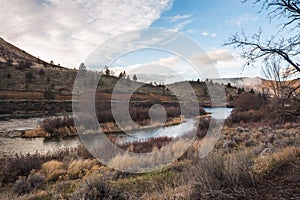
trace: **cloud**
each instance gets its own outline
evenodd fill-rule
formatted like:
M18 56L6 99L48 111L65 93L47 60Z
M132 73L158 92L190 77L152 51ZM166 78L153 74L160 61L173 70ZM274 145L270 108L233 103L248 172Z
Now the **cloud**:
M151 1L145 0L140 1L136 0L125 2L122 0L103 1L95 0L84 1L80 0L66 0L62 1L56 0L11 0L9 1L0 1L0 16L1 24L0 33L3 38L36 56L39 56L47 61L54 60L55 63L60 63L64 66L77 67L89 54L97 46L110 37L126 31L149 27L153 21L159 18L162 12L169 9L172 5L172 0L155 0Z
M189 24L195 20L189 19L178 23L177 23L173 29L176 31L180 31L181 30L188 24Z
M205 66L215 64L222 62L228 62L234 59L234 58L231 52L227 49L215 49L217 50L213 50L206 53L204 52L195 53L191 56L191 60L196 63L200 66Z
M196 33L198 31L194 29L189 29L185 31L187 32L185 33Z
M208 36L209 34L209 33L205 31L206 32L202 32L201 35L204 36Z
M180 20L187 19L191 17L191 14L188 14L184 15L178 15L170 17L169 18L171 23L176 22Z
M205 31L201 33L202 36L207 37L207 36L212 37L212 38L217 37L217 33L210 33L206 31Z
M217 33L213 33L209 36L213 37L217 37Z
M234 18L226 22L226 24L228 24L232 26L240 26L247 23L247 22L251 22L256 21L259 19L257 16L253 16L247 13L243 14L243 15L236 18Z
M201 52L193 54L189 60L196 64L197 68L196 68L178 56L174 55L165 57L146 63L140 64L136 64L125 66L111 68L118 74L124 70L131 75L136 74L139 80L147 82L163 82L167 84L179 81L190 80L197 80L199 77L203 80L207 78L227 78L232 77L251 76L255 76L259 73L258 69L253 70L242 70L242 67L245 62L245 60L236 55L231 51L227 49L216 49L206 52Z

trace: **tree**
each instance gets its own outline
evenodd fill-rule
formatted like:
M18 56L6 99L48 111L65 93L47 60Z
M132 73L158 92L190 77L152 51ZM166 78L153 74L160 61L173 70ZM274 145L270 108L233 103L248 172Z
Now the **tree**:
M87 68L84 63L81 63L79 67L79 70L84 71L88 70L87 69Z
M48 89L44 91L44 98L48 100L50 100L54 99L55 95L50 89Z
M28 72L25 74L25 78L28 83L32 82L31 81L34 77L32 73L31 72Z
M39 71L39 73L42 77L43 76L45 75L45 71L42 67Z
M52 59L50 62L51 65L54 65L54 61Z
M135 73L132 78L134 81L137 81L137 77Z
M244 32L235 34L229 38L225 45L231 45L242 50L241 56L247 59L247 65L253 64L261 60L264 65L265 76L271 79L271 88L273 91L276 99L282 103L276 104L277 110L280 105L281 112L285 115L300 115L300 108L299 104L300 100L300 95L296 94L300 92L300 86L299 79L289 82L289 85L286 85L288 81L288 77L298 77L300 73L300 5L300 0L244 0L241 2L253 2L254 5L259 5L261 8L259 12L263 11L267 11L271 22L279 18L283 21L277 28L277 30L274 34L267 37L269 39L263 39L263 30L261 29L255 34L249 37ZM284 107L284 101L289 101L289 108ZM291 84L290 83L296 80L299 83Z
M122 78L123 78L123 73L121 71L118 77L119 79Z
M104 73L106 76L110 76L111 74L111 72L107 66L105 66L104 69Z
M279 17L286 21L279 27L277 33L267 38L271 38L264 41L262 39L262 30L260 29L258 33L254 34L251 38L244 33L232 35L226 43L225 41L225 45L232 45L236 48L241 48L243 51L241 56L248 60L247 64L253 63L260 60L267 62L273 59L279 59L285 61L287 67L291 67L293 69L293 73L300 73L300 64L299 60L300 48L300 36L299 32L300 28L300 0L253 0L255 5L260 3L261 7L260 11L265 10L269 12L268 14L271 21ZM286 33L288 30L288 37L282 37L280 33ZM250 1L248 0L243 0L243 3Z

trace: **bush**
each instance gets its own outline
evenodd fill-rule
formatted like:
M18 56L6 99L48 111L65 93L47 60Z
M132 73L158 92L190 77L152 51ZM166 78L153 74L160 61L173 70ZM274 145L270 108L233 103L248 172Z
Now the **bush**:
M28 68L31 66L32 66L32 62L26 60L22 60L18 62L17 69L21 69Z
M19 177L19 178L15 183L13 187L13 192L19 194L17 195L21 195L29 193L31 191L31 187L29 182L27 181L26 177L22 176L23 177Z
M0 169L1 167L0 176L0 183L4 184L13 183L17 180L19 176L23 176L27 177L31 172L33 170L39 170L44 163L53 160L61 161L66 160L78 159L78 157L85 158L83 159L94 158L82 144L77 147L72 149L67 149L54 153L43 155L39 154L38 152L34 154L16 154L15 156L6 158L0 160Z
M43 176L43 175L39 173L35 173L34 170L33 170L30 175L29 175L27 179L30 184L30 186L34 189L44 189L46 180L45 176Z
M266 100L261 96L250 92L245 92L241 94L240 94L237 99L233 102L233 104L236 110L241 111L257 110L261 108L262 106L266 104Z
M144 153L151 152L153 149L155 147L159 149L166 145L173 140L169 137L159 137L157 138L152 138L146 141L138 141L130 143L119 144L118 147L122 148L122 149L131 151L137 153Z
M45 70L41 68L39 71L39 75L44 76L46 72L45 71Z
M20 155L16 154L16 156L12 158L9 158L3 161L1 176L1 182L4 183L11 183L15 182L18 178L20 176L28 176L31 170L34 169L39 169L46 158L37 154L32 155L28 154L24 155Z
M64 116L63 118L59 117L49 118L43 120L42 124L42 128L48 133L50 133L51 137L57 137L62 136L60 132L58 130L59 128L63 128L65 127L69 128L74 126L74 120L73 118L68 116Z
M71 199L84 199L88 200L99 199L113 199L124 200L129 198L129 196L123 191L111 185L108 180L107 180L102 177L95 177L97 178L87 180L82 190L72 196Z
M50 100L54 99L55 95L51 90L47 89L48 90L45 90L43 95L45 99Z
M251 187L255 186L255 178L252 171L251 166L252 166L251 155L245 152L241 152L232 154L227 154L223 155L219 152L211 152L206 158L199 160L195 160L192 166L188 169L190 174L189 178L195 183L194 186L193 192L195 196L204 195L207 197L206 195L217 195L218 191L226 191L230 193L239 192L243 191L243 188Z

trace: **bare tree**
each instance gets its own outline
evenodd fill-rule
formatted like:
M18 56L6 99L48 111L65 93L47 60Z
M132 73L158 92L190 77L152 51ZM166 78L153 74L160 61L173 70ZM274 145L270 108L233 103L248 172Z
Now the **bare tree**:
M270 79L265 82L264 86L266 86L266 88L270 89L274 98L275 102L278 106L279 107L284 107L285 103L288 98L288 94L291 87L290 86L291 81L287 80L290 75L282 68L282 66L278 60L278 62L272 61L271 63L267 63L264 67L263 72L266 78Z
M241 55L242 57L247 59L247 65L254 64L258 61L262 61L264 64L264 73L267 78L273 80L269 82L271 90L274 92L275 99L280 100L282 109L284 106L284 102L293 102L293 107L284 110L294 115L300 115L300 108L299 104L300 100L300 79L298 78L300 73L300 0L242 0L243 3L248 2L253 2L253 5L261 6L259 12L267 11L270 22L279 19L284 22L277 27L277 31L266 39L263 36L263 30L261 29L255 34L251 36L246 35L243 31L232 36L228 40L224 45L231 45L242 50ZM288 80L293 78L293 80Z
M261 8L259 12L263 10L267 10L270 20L273 20L277 18L285 19L285 22L278 28L278 32L270 37L270 39L264 40L262 38L262 29L260 29L258 33L253 35L249 37L242 31L242 33L231 36L227 42L225 42L225 45L232 45L236 48L241 48L243 52L242 51L242 56L248 60L248 65L255 62L259 60L268 61L275 58L279 58L285 61L288 66L293 68L295 73L300 73L300 64L299 60L300 48L300 36L299 32L300 28L300 0L254 0L253 4L260 4ZM289 37L284 37L278 33L283 33L287 31L289 32ZM241 2L247 2L250 0L244 0Z

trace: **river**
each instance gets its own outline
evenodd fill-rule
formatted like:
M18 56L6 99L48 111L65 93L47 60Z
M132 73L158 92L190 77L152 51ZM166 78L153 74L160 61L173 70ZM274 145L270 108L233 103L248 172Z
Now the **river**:
M0 121L0 158L8 156L14 155L21 152L22 154L40 152L38 153L45 154L43 153L58 151L67 148L72 148L77 146L81 143L79 137L72 137L64 139L55 139L33 138L29 139L17 137L10 138L6 136L12 134L15 132L21 130L25 130L32 129L36 127L41 123L44 118L30 118L28 119L13 119L6 121ZM120 143L138 141L144 141L150 138L166 136L171 137L176 137L180 136L185 133L193 130L193 124L196 122L192 119L187 119L182 124L176 125L136 131L131 132L130 135L121 135L116 142ZM226 108L224 113L224 108L206 108L205 111L212 113L213 117L218 119L222 118L224 119L228 117L232 109L230 108Z

